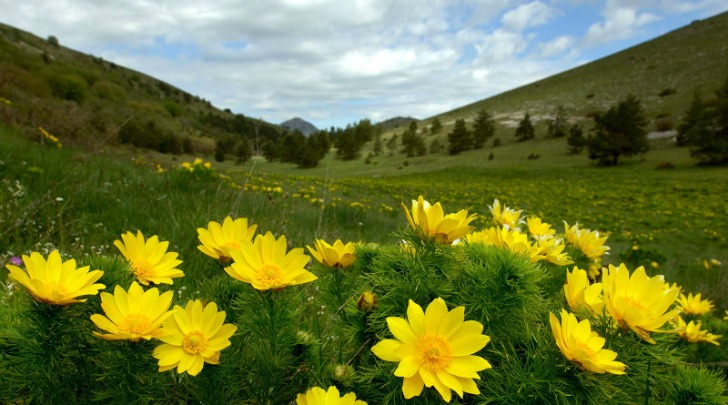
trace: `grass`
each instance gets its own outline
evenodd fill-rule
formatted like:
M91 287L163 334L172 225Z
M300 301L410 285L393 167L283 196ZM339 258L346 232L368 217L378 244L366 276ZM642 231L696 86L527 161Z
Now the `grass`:
M6 189L21 188L25 195L5 201L1 250L7 257L51 244L71 254L115 253L111 242L127 231L141 230L146 234L158 234L162 240L169 240L190 267L197 266L196 228L229 215L247 217L262 230L286 235L294 246L312 245L315 238L387 243L394 240L394 233L403 228L401 205L420 195L431 201L441 201L447 211L467 209L480 214L477 227L490 226L488 207L496 199L527 214L540 216L563 233L563 221L608 233L611 250L608 262L617 264L627 258L640 265L650 265L654 258L665 275L714 299L721 309L728 307L724 272L704 270L703 261L713 259L727 264L728 219L719 213L728 212L728 185L718 179L728 177L728 168L706 168L693 166L685 149L665 148L649 152L643 160L633 159L618 167L607 169L590 166L583 155L564 155L563 140L537 139L528 146L514 142L498 148L469 152L457 157L378 157L369 166L361 160L345 163L327 157L321 166L301 174L290 165L255 161L239 166L224 164L214 166L228 175L233 183L217 180L213 174L171 169L162 175L150 168L152 161L166 155L135 156L132 166L119 157L90 156L28 143L15 131L4 130L0 169ZM542 157L534 161L525 160L531 145ZM675 169L656 170L657 162L672 161ZM634 245L643 250L638 254L630 253ZM161 163L179 165L183 159ZM493 150L497 158L484 159Z
M161 288L175 290L175 304L194 298L215 301L239 329L219 366L207 366L195 379L157 371L149 354L153 343L111 345L90 335L88 315L100 310L97 296L89 299L89 305L51 313L30 304L24 294L0 294L0 346L12 356L0 358L10 372L0 390L0 399L63 403L71 394L84 401L155 402L161 397L217 403L243 398L258 403L284 403L311 385L339 384L341 393L356 390L357 397L380 403L401 403L401 379L392 375L393 365L376 360L366 349L388 334L386 317L404 315L407 298L423 304L442 296L450 306L465 305L468 319L487 320L487 333L494 339L482 354L495 364L479 385L487 398L497 402L537 400L543 403L567 403L565 393L584 402L611 395L616 404L651 396L658 401L680 396L720 398L723 390L720 373L689 369L673 390L668 372L676 358L713 363L726 360L724 349L706 344L687 346L671 334L660 334L657 346L640 343L634 335L600 330L630 369L626 379L581 372L562 358L543 319L561 303L560 278L523 258L499 249L471 246L467 260L443 248L422 243L419 254L406 254L396 243L408 235L400 204L423 195L431 202L440 201L447 213L465 209L481 214L474 224L478 229L491 226L487 207L496 198L507 205L544 218L562 234L562 221L609 233L607 263L627 262L630 270L639 265L715 302L717 317L711 315L710 330L718 334L727 331L721 314L728 306L726 290L726 218L728 187L724 181L728 168L701 168L690 164L685 150L670 148L652 151L644 161L633 160L610 170L590 166L584 156L564 156L563 141L536 139L542 158L527 162L524 144L508 143L497 149L498 159L480 161L487 150L469 152L456 159L415 158L398 170L402 158L378 157L376 166L357 161L346 164L328 159L321 168L302 173L291 166L257 161L245 165L213 164L210 169L185 157L164 161L165 155L90 154L31 141L16 130L0 126L0 263L7 263L11 256L59 249L63 256L117 275L108 268L123 268L113 243L123 232L140 230L170 242L170 251L179 252L185 277ZM196 229L228 216L248 218L262 232L287 235L290 247L312 246L315 239L371 242L358 251L357 270L343 273L313 264L309 267L321 280L302 288L260 294L222 273L218 265L198 251ZM381 308L368 316L355 309L356 296L369 288L378 294ZM21 377L35 369L40 355L53 347L53 366L37 377ZM332 367L349 362L356 368L349 386L335 379ZM91 384L68 358L78 352L96 383ZM440 402L434 390L426 389L421 399L428 403ZM655 161L674 161L674 170L655 170ZM653 395L643 390L642 381L654 379ZM711 258L723 263L706 269L702 262ZM66 380L54 378L55 369L63 369ZM5 280L8 270L1 269L0 279ZM110 287L114 278L101 280ZM134 383L143 377L149 384ZM111 363L129 367L107 367Z

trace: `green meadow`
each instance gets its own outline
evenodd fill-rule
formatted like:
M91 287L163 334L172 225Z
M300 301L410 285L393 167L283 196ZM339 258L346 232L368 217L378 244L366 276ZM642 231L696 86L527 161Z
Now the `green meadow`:
M584 155L565 155L563 140L538 139L526 145L513 142L460 155L412 158L384 155L343 163L329 157L311 171L254 159L242 165L212 163L193 157L122 151L111 147L85 151L37 142L39 135L4 126L0 131L0 262L35 251L45 255L58 249L65 258L106 271L102 280L108 292L133 280L113 242L129 231L159 236L181 260L185 277L159 289L174 292L174 304L182 305L192 298L216 302L238 328L231 347L221 352L221 365L206 365L197 377L157 371L152 342L108 342L91 335L90 314L103 312L96 297L61 311L32 303L21 287L8 281L6 268L0 270L5 287L0 302L1 381L0 402L67 403L68 397L80 402L119 403L288 403L311 386L338 386L340 393L351 392L369 403L403 403L401 378L394 376L392 364L378 360L367 348L389 335L386 317L404 316L410 299L424 306L437 296L445 299L449 307L466 306L466 319L480 320L492 342L481 353L494 367L480 372L479 395L453 396L453 403L602 403L634 403L635 398L662 403L720 403L724 400L725 346L683 342L673 334L655 334L657 345L644 344L633 334L592 323L627 366L626 376L603 375L580 370L560 355L545 319L563 305L564 268L549 264L531 265L521 257L498 249L464 248L465 258L431 244L414 242L402 208L419 196L442 204L446 213L465 209L479 216L470 224L479 230L493 225L488 206L496 199L526 216L539 216L563 235L565 222L609 234L603 265L625 263L631 271L639 266L715 303L714 311L701 319L713 334L728 334L723 315L728 305L727 254L728 168L695 166L684 149L662 147L610 169L590 165ZM362 242L354 269L345 274L313 262L307 267L320 278L313 284L276 292L259 292L225 274L219 265L198 250L197 229L227 216L248 218L258 231L287 236L289 248L313 246L316 239ZM356 298L367 289L379 295L379 308L370 313L357 311ZM414 403L441 403L436 390L427 387ZM414 257L398 246L404 240L418 248ZM539 148L540 159L526 160L530 148ZM41 357L50 359L44 373L37 374ZM668 160L675 168L657 169L657 164ZM484 273L480 268L497 269L505 273Z

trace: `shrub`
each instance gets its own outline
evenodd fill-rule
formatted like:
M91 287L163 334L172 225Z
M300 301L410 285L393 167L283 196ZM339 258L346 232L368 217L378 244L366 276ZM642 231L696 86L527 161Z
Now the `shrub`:
M660 118L655 121L655 129L660 132L663 132L672 130L675 128L675 124L673 119L669 117L662 117L664 118Z
M47 43L57 48L60 47L59 41L56 36L51 35L47 37Z
M79 104L83 102L87 95L87 85L85 79L73 74L52 74L48 79L48 83L52 91L54 96L63 99L77 102Z
M672 88L665 88L659 93L658 94L659 97L665 97L676 93L677 91L676 89Z

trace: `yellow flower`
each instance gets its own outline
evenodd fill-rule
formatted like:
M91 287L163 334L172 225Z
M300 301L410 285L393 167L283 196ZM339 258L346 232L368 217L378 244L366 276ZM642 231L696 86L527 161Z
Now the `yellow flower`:
M601 261L602 260L595 260L597 261L592 261L589 265L588 270L587 270L589 278L592 280L596 280L597 278L601 273L602 266Z
M434 238L435 242L446 244L451 244L456 240L472 232L474 228L468 225L476 216L475 214L468 216L467 210L462 210L458 212L445 215L441 204L438 202L432 205L421 196L416 200L412 200L412 214L403 203L402 205L408 221L412 229L419 234L421 238L425 239Z
M156 235L145 241L145 236L138 230L136 236L129 231L121 236L123 242L115 239L114 244L129 262L134 273L138 281L146 286L150 283L160 284L163 283L172 284L172 278L184 277L184 273L175 267L183 262L177 259L178 254L174 252L166 252L169 244L167 241L160 242Z
M714 307L713 303L709 299L702 300L700 292L695 295L690 293L686 296L681 293L677 299L678 306L682 313L690 314L695 315L700 315L705 314L711 311Z
M565 221L565 236L568 242L576 247L588 258L592 260L599 260L611 247L604 245L608 237L607 236L601 237L598 231L592 231L588 229L580 229L578 223L570 227Z
M223 311L218 312L216 303L211 302L204 306L199 299L188 302L185 308L175 306L173 316L167 319L163 327L165 334L158 339L165 343L156 347L153 352L153 357L157 359L160 373L176 367L178 373L188 372L192 376L196 375L202 370L204 363L219 364L220 351L231 345L229 339L235 332L238 326L223 323L227 314Z
M523 255L533 258L539 254L538 248L530 242L526 234L522 233L515 228L509 229L504 227L498 228L492 227L487 229L470 234L465 237L466 243L480 243L491 246L505 247L514 252Z
M370 291L366 291L361 294L357 301L357 308L364 312L369 312L375 309L378 303L378 300L376 294Z
M89 266L77 268L75 260L71 259L63 262L59 252L55 250L49 254L47 261L39 252L34 252L29 256L21 256L27 272L14 265L5 265L9 271L9 278L16 281L24 286L35 301L56 305L65 305L86 301L78 297L86 295L96 295L98 291L106 287L102 284L94 284L104 273L99 270L89 271Z
M91 320L101 329L110 333L106 334L92 332L97 336L107 340L124 340L137 341L144 339L158 338L166 333L161 327L166 319L174 313L169 309L173 296L173 291L168 291L160 295L159 290L153 287L145 292L137 282L133 282L127 291L117 285L113 294L101 292L101 306L106 316L95 314L91 316Z
M695 322L691 320L689 323L686 323L681 316L676 316L676 322L677 326L676 331L681 338L692 343L703 342L707 342L716 345L720 345L718 341L722 336L710 333L706 330L701 330L701 322L699 321Z
M723 319L724 320L728 320L728 310L725 311L725 315Z
M434 387L446 402L450 402L453 389L462 399L463 393L480 394L474 379L481 379L476 372L491 368L490 363L481 357L472 355L480 350L490 341L490 337L482 334L483 325L476 321L464 321L464 307L460 306L448 312L444 299L437 298L428 305L424 313L420 306L411 300L409 301L406 320L399 317L388 317L387 322L389 329L396 339L384 339L370 349L376 356L386 361L400 362L393 375L404 378L403 391L405 398L409 399L420 395L424 387Z
M345 268L351 265L356 258L354 254L355 244L351 242L345 244L340 240L337 239L332 245L321 239L317 239L314 244L314 248L307 246L307 248L314 258L325 266L339 268Z
M529 229L529 233L533 236L537 237L544 236L555 235L556 231L552 228L550 224L542 222L541 218L535 216L527 218L527 224Z
M250 242L253 238L257 225L248 225L248 218L239 218L234 220L229 216L223 220L222 225L214 221L210 221L207 228L197 228L198 238L202 244L198 246L198 249L208 256L218 260L223 263L229 263L232 259L230 252L232 250L240 250L242 242Z
M597 373L625 374L625 364L615 360L617 353L603 348L605 340L592 330L589 320L578 321L574 314L569 313L562 308L560 316L561 323L553 313L549 312L549 320L556 343L563 355L570 361L580 368Z
M234 262L224 269L231 277L250 284L258 290L279 289L289 286L313 281L318 278L304 268L309 261L310 257L304 254L302 248L296 248L287 253L287 241L283 234L277 241L270 231L264 235L257 235L254 242L243 242L240 250L231 251Z
M601 315L604 307L604 302L602 296L602 283L596 283L589 285L588 279L586 271L575 266L570 273L567 269L566 282L563 289L568 304L572 311L576 313L583 309L585 309L595 316Z
M630 277L629 271L623 263L617 268L612 265L604 272L602 280L605 305L609 314L624 328L630 328L642 339L650 343L655 343L648 333L655 331L678 314L678 309L666 312L675 301L679 293L678 289L666 288L663 276L648 277L643 266L638 267Z
M545 260L557 266L565 266L574 263L565 251L564 253L565 246L562 239L558 239L552 236L545 235L537 238L536 245L531 248L531 258L534 263L541 260Z
M319 387L314 387L310 389L304 394L298 394L296 400L296 405L368 405L364 401L356 399L356 395L353 393L347 393L341 398L338 389L334 386L330 386L327 391Z
M493 223L497 226L504 226L508 228L515 228L521 221L521 210L517 211L506 206L501 206L501 205L498 199L495 199L493 205L489 207L490 210L493 217Z

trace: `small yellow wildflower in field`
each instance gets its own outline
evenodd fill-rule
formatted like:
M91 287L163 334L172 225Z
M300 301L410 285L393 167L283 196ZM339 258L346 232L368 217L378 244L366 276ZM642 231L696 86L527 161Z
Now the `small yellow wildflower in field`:
M287 241L284 234L277 241L270 231L263 235L257 235L254 242L243 242L240 250L231 251L233 263L224 270L233 278L250 284L257 290L280 289L285 287L314 281L318 278L304 268L311 258L304 254L302 248L295 248L287 253Z
M701 330L701 322L699 321L695 322L691 320L689 323L686 323L681 316L676 316L676 331L681 338L691 343L706 342L716 345L720 345L718 341L722 336L720 335L715 335L705 330Z
M490 337L482 334L483 325L476 321L464 321L464 307L461 306L449 311L444 300L436 297L428 306L425 311L413 301L409 301L406 319L398 317L387 317L387 323L390 331L396 339L383 339L370 350L382 360L400 363L394 372L395 376L404 377L403 390L405 398L409 399L420 395L424 387L434 387L446 402L450 402L453 390L463 399L463 393L480 394L474 379L481 379L476 372L491 368L490 363L481 357L472 355L480 350L490 341Z
M495 199L492 206L488 206L493 217L493 223L497 226L504 226L510 229L518 226L521 222L521 216L522 210L517 211L506 206L502 206L498 199Z
M708 259L703 260L703 265L706 270L709 270L710 268L720 266L722 263L718 260L713 258L713 259L708 260Z
M153 357L158 359L159 372L167 371L176 367L179 374L186 372L193 376L197 375L203 368L204 363L219 364L220 351L231 345L229 339L235 332L238 326L223 323L227 314L223 311L218 312L216 303L211 302L204 306L199 299L188 302L185 308L175 306L173 316L167 319L163 327L164 335L157 338L165 343L156 347L153 352Z
M136 236L130 232L121 235L122 241L115 240L114 244L120 251L130 264L133 271L138 281L146 286L150 283L160 284L162 283L173 284L172 278L184 277L184 273L176 267L183 262L177 259L178 254L174 252L166 252L170 242L166 241L160 242L156 235L146 240L141 231L138 231Z
M321 239L317 239L314 244L314 247L308 246L306 247L314 258L325 266L337 268L345 268L351 265L355 260L354 250L356 245L351 242L345 244L340 240L337 239L332 245Z
M456 240L472 232L474 228L468 224L477 217L475 214L469 215L467 210L462 210L458 212L445 215L441 204L438 202L432 205L421 196L416 200L412 200L412 212L409 211L406 206L402 205L411 228L423 239L434 238L435 242L446 244L451 244Z
M724 320L728 320L728 310L725 311L725 315L723 319Z
M677 299L678 306L682 313L696 315L701 315L710 312L714 307L713 303L708 299L702 300L702 293L698 293L694 295L690 292L687 296L681 293Z
M604 301L602 297L602 283L597 283L589 284L586 271L575 266L570 273L567 269L566 282L563 289L568 305L573 312L578 313L583 309L588 311L595 316L601 315L604 307Z
M676 309L668 311L675 301L679 293L679 289L666 288L664 277L660 276L649 277L642 266L638 267L630 277L629 271L623 263L617 268L612 265L604 272L602 280L605 305L609 314L623 328L630 328L642 339L650 343L655 343L648 333L656 331L667 322L671 320L680 312Z
M251 241L257 228L255 224L249 225L247 218L238 218L234 220L229 216L223 220L222 224L214 221L210 221L207 228L197 228L198 238L202 245L198 245L198 249L209 257L219 260L223 264L229 263L232 259L231 251L240 249L242 243Z
M38 129L41 132L43 139L48 141L56 146L56 147L61 148L62 146L58 138L51 134L46 130L42 127L39 126Z
M569 313L562 308L560 316L561 323L553 313L549 312L549 319L553 335L557 345L564 356L580 368L597 373L625 374L625 364L615 360L617 353L603 348L605 340L592 330L589 320L578 321L574 314Z
M90 318L98 328L110 333L104 334L93 331L94 335L107 340L123 340L138 341L142 339L148 340L162 336L167 333L161 329L164 321L175 312L169 309L174 294L171 290L161 294L157 288L151 288L145 292L137 282L133 282L127 291L117 285L113 295L105 292L101 293L101 306L106 316L95 314Z
M370 291L364 291L358 299L356 305L359 310L365 312L369 312L375 309L378 303L378 300L376 294Z
M78 297L88 295L96 295L100 290L106 287L102 284L94 284L104 273L99 270L89 271L89 266L77 268L75 259L63 261L58 251L54 250L49 255L47 261L39 252L33 252L29 256L23 255L22 260L25 265L27 272L14 265L9 264L5 267L10 271L9 278L23 285L34 299L39 302L56 305L66 305L86 301Z
M338 390L335 386L330 386L327 391L319 387L314 387L310 389L304 394L298 394L296 400L296 405L368 405L364 401L356 399L355 393L348 393L341 397Z

